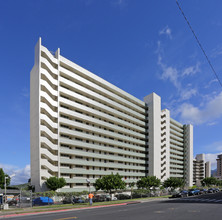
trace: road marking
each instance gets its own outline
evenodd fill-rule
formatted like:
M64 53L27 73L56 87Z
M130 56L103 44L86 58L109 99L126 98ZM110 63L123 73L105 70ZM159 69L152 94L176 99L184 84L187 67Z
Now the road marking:
M117 211L121 212L124 211L128 211L128 209L122 209Z
M55 219L56 220L62 220L73 219L77 219L77 217L69 217L65 218Z
M164 213L164 211L155 211L153 212L159 214Z
M195 213L199 212L198 213L201 211L197 210L188 210L188 212Z
M175 210L175 208L167 208L170 210Z

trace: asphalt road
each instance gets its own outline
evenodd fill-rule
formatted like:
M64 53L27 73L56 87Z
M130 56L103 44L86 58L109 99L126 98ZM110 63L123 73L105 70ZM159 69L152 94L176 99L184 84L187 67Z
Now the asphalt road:
M180 199L170 199L166 201L162 201L146 202L121 206L108 207L102 208L96 208L83 210L79 210L59 213L43 214L28 216L24 216L13 218L7 218L10 219L33 220L67 220L71 219L88 220L175 220L214 220L218 220L222 219L222 214L221 210L222 204L222 192L219 193L203 195L201 196L184 198Z

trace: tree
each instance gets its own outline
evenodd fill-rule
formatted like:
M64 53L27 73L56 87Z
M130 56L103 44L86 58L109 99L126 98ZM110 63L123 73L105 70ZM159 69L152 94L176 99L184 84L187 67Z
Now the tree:
M2 188L2 190L5 186L5 177L7 177L6 182L6 186L9 186L10 185L10 181L11 179L9 175L5 173L4 172L2 168L0 168L0 188Z
M66 182L64 178L60 178L53 176L55 177L51 177L46 180L46 182L45 182L47 186L50 190L55 191L60 188L64 187L66 184Z
M131 189L131 198L132 200L133 187L135 186L135 182L131 182L130 184L129 182L129 186Z
M217 180L217 186L220 186L221 188L222 184L222 180Z
M111 175L107 175L102 177L102 178L96 180L94 184L94 186L96 189L96 191L100 190L104 190L105 192L109 192L110 196L114 190L115 191L119 189L125 189L126 185L126 184L122 179L122 178L118 173L114 175L113 172Z
M143 177L139 180L137 182L137 186L140 190L141 188L144 189L150 190L150 189L152 186L155 190L155 187L159 187L161 183L160 179L159 179L155 176L146 176L148 177Z
M172 191L172 189L175 189L179 187L183 187L185 183L183 179L182 178L174 177L170 177L164 181L163 186L166 188L170 187Z
M218 181L215 177L208 177L204 178L201 182L202 186L206 186L215 185L219 182Z
M29 177L28 182L27 190L34 192L35 192L35 186L33 185L31 185L31 177L30 179Z

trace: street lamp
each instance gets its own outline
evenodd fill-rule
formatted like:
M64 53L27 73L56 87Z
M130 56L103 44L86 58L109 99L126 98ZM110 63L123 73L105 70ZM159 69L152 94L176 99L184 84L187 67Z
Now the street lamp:
M89 188L89 195L91 193L90 190L90 180L88 179L86 179L87 185Z
M6 193L6 180L10 178L7 176L5 176L5 205L7 201L6 198L7 200ZM13 174L9 177L11 178L15 176L15 174Z
M4 201L5 205L7 200L6 199L6 180L10 177L6 176L5 177L5 199Z

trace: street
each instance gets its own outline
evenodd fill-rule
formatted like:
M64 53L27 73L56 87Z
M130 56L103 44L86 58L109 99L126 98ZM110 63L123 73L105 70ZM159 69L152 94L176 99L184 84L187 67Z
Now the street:
M108 207L102 208L95 208L89 209L55 213L16 217L12 218L4 218L7 219L38 220L42 219L53 220L66 220L70 219L91 220L111 220L115 219L128 220L144 220L170 220L174 219L179 220L192 220L190 219L201 220L208 219L213 220L217 220L221 219L222 192L214 194L209 194L192 197L173 199L162 201L142 202L142 203L119 206Z

